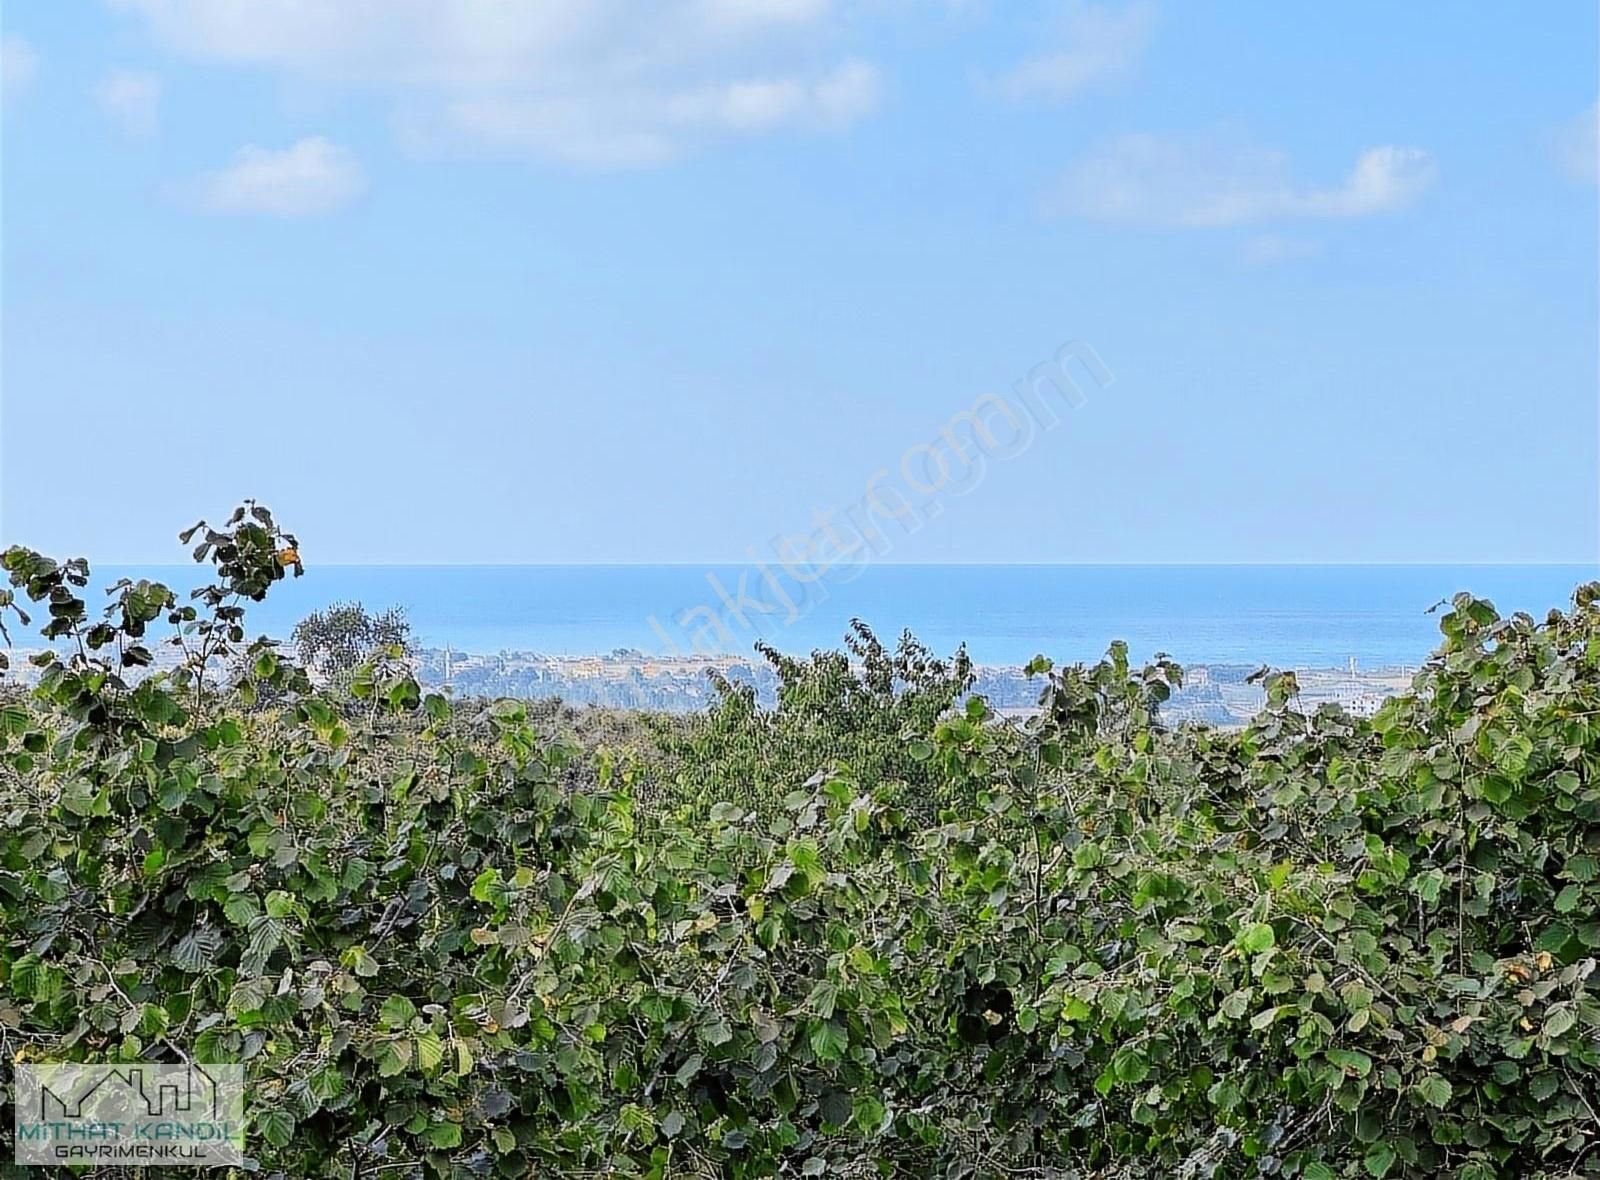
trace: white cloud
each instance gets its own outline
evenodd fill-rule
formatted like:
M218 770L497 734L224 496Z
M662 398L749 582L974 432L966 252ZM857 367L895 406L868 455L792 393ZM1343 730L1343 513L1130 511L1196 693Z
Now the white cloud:
M1080 2L1069 6L1049 49L1027 58L991 83L994 89L1008 98L1021 99L1037 97L1056 100L1069 99L1092 87L1131 73L1141 60L1155 28L1157 13L1153 4L1140 0L1117 9Z
M150 136L156 130L162 86L160 80L152 74L120 69L103 78L94 89L94 96L104 114L126 134L135 137Z
M1381 146L1364 150L1341 182L1328 188L1297 184L1291 179L1288 156L1280 151L1224 145L1207 138L1134 134L1119 139L1070 167L1047 206L1052 213L1108 222L1171 227L1207 227L1307 218L1352 218L1400 211L1410 206L1432 185L1437 169L1428 153L1411 147Z
M375 92L391 102L406 143L425 151L507 151L590 165L623 166L659 164L712 139L785 130L826 131L844 128L876 109L880 85L871 65L825 54L833 19L833 0L663 0L644 6L629 0L546 0L514 4L501 0L342 0L334 4L297 0L111 0L116 7L139 16L162 44L194 59L267 69L296 84Z
M279 151L251 145L241 149L227 168L203 177L194 188L195 201L204 211L222 214L252 214L282 217L306 217L333 213L359 197L366 187L364 175L356 159L345 149L321 137L309 137Z
M1554 135L1552 145L1557 161L1564 171L1575 180L1592 184L1600 182L1600 100L1558 130Z
M752 79L706 86L659 96L640 89L584 98L493 97L458 100L448 108L446 127L465 132L476 142L518 148L576 164L605 167L639 167L664 163L678 156L687 144L717 137L761 134L785 127L825 131L846 126L876 106L880 86L876 71L866 63L848 62L814 82L788 78ZM438 149L442 132L412 127L416 141Z
M38 69L38 56L29 42L20 36L6 33L0 40L0 96L6 99L12 99L27 89L36 77Z

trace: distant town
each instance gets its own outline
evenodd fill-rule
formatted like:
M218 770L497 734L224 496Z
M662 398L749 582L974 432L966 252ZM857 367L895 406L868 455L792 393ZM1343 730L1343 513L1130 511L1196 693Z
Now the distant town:
M716 701L717 693L709 673L716 672L731 683L751 685L765 705L774 702L778 682L775 671L764 661L735 656L655 656L631 649L618 649L606 655L572 656L517 652L483 655L429 648L416 653L417 678L430 687L450 689L455 694L535 699L557 697L569 704L676 712L694 711ZM1262 687L1246 682L1257 667L1243 663L1185 667L1183 687L1161 710L1168 719L1236 727L1248 721L1266 701ZM1301 707L1310 712L1323 702L1337 703L1355 715L1372 715L1387 697L1409 688L1415 668L1359 669L1352 663L1344 669L1296 668ZM1002 712L1026 713L1035 706L1041 685L1018 666L978 665L974 690Z

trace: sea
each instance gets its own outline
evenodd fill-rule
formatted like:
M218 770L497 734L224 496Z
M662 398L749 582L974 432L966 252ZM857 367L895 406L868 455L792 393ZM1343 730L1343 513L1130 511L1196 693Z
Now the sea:
M1521 610L1536 616L1567 605L1576 586L1600 578L1596 565L978 565L878 564L806 579L771 567L670 565L539 565L319 566L275 586L265 602L249 605L248 631L286 639L298 618L333 603L356 601L373 610L402 607L418 645L481 654L513 651L558 655L608 655L621 648L653 655L752 654L758 639L792 655L840 647L854 618L888 641L908 631L938 655L964 646L978 663L1015 666L1041 653L1061 662L1096 659L1114 639L1126 641L1137 660L1162 652L1186 664L1268 664L1279 667L1414 668L1437 646L1440 605L1462 590L1490 600L1503 614ZM96 569L101 584L122 576L154 578L182 591L196 584L196 566Z

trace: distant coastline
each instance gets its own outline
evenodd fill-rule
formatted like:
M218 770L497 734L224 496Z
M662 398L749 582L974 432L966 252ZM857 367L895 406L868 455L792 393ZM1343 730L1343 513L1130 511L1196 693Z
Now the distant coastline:
M755 649L760 640L793 657L840 648L853 619L863 619L889 647L907 631L940 658L964 647L977 669L976 689L997 708L1022 714L1034 706L1040 688L1021 672L1027 661L1042 653L1059 663L1095 662L1113 639L1125 640L1135 663L1164 652L1186 669L1186 685L1165 707L1167 718L1237 726L1254 715L1264 698L1247 677L1262 665L1297 671L1304 708L1334 701L1353 713L1371 713L1409 681L1439 642L1437 605L1461 589L1490 600L1503 615L1523 610L1537 617L1568 604L1575 586L1597 577L1591 566L874 566L820 598L795 619L761 618L761 632L733 629L736 652L673 651L650 627L647 620L705 595L707 570L686 566L313 566L304 578L283 580L265 602L248 604L245 630L286 640L300 619L335 602L358 602L375 611L399 605L410 626L419 680L463 694L561 699L569 704L679 712L703 709L717 698L710 671L751 687L764 702L775 697L777 677ZM163 581L184 597L199 575L195 567L111 567L94 570L100 586L122 575ZM12 681L26 677L26 663L14 652Z
M778 681L773 668L762 660L735 656L658 656L622 648L607 655L571 656L507 651L486 656L431 647L417 652L414 665L420 682L461 695L533 699L558 698L569 704L684 713L708 706L717 699L712 672L732 683L750 685L764 704L773 704ZM1258 665L1220 664L1185 667L1184 685L1162 709L1167 719L1234 726L1248 721L1266 700L1262 688L1246 682ZM1417 668L1400 666L1367 669L1349 666L1341 668L1296 668L1301 707L1309 711L1324 703L1335 703L1357 715L1371 715L1387 697L1407 689ZM1042 684L1017 665L976 665L974 691L1003 712L1026 713L1034 707Z

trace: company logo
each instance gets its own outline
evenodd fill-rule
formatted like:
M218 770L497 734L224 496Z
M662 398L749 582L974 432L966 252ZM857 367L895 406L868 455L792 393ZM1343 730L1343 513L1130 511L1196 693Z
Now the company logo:
M24 1164L106 1164L204 1167L241 1166L244 1159L243 1067L236 1065L129 1063L117 1065L67 1064L20 1064L16 1066L15 1161Z

